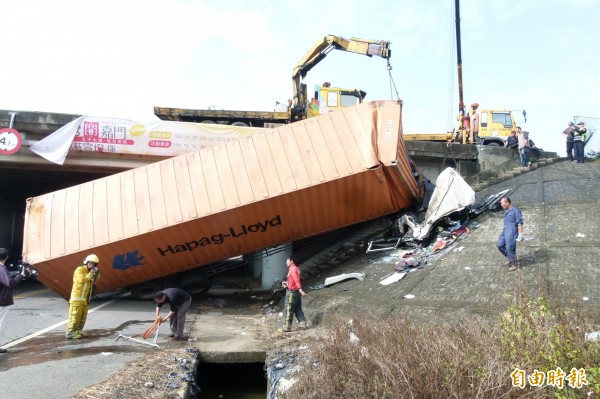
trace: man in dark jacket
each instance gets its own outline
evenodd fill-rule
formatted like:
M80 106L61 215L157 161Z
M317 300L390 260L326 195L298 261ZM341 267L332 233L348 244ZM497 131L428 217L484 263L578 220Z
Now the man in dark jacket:
M173 340L179 341L184 339L183 336L184 327L187 313L191 305L191 295L186 291L176 288L167 288L154 294L154 300L157 304L156 309L156 319L162 322L169 320L171 334L168 336ZM164 303L168 303L170 307L170 311L166 317L162 318L160 315L160 311Z
M516 131L511 131L511 133L509 137L507 137L504 147L506 147L510 149L518 149L518 140Z
M574 161L573 151L574 147L574 124L573 122L569 122L567 127L562 133L566 140L566 149L567 157L570 162Z
M26 277L27 273L25 269L19 274L15 276L9 277L8 271L5 264L8 258L8 252L5 248L0 248L0 343L6 323L6 318L9 306L14 304L12 289L22 281ZM8 350L0 347L0 353L6 353Z

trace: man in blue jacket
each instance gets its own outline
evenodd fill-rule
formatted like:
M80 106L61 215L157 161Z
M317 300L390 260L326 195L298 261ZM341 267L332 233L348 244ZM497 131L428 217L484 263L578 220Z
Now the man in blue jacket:
M510 272L516 270L519 266L518 260L516 254L516 241L524 241L523 228L523 221L522 214L519 208L513 206L509 197L505 197L501 199L501 205L504 210L503 229L499 237L497 246L499 250L507 259Z
M22 281L27 275L25 267L20 274L10 277L9 276L5 263L8 258L8 251L4 248L0 248L0 341L6 324L6 318L9 306L14 304L12 289ZM6 353L7 349L0 347L0 353Z

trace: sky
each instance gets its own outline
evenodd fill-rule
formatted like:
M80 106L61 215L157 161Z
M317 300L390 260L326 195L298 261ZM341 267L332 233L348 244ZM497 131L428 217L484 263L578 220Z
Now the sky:
M292 96L291 71L306 52L326 34L391 41L391 71L384 59L334 50L307 74L308 89L329 80L332 86L365 90L368 100L403 100L403 126L406 133L438 133L454 129L458 106L458 96L454 9L454 0L334 0L306 1L274 0L77 0L1 0L3 58L0 68L0 110L52 112L140 120L155 120L153 106L202 109L213 106L217 109L269 111ZM464 104L479 103L481 108L514 110L517 122L542 149L565 155L563 130L576 115L600 122L600 18L600 2L596 0L461 0L460 5ZM600 152L600 137L594 137L587 148ZM527 121L523 121L522 110L527 111Z

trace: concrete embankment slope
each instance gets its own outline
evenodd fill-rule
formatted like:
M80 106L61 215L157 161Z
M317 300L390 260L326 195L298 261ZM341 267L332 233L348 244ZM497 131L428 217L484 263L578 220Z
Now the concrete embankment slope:
M384 317L392 313L405 314L412 318L426 320L429 315L455 316L466 313L484 314L494 317L509 305L520 282L524 282L530 296L535 297L542 291L579 306L596 320L600 320L600 262L600 227L597 220L600 210L600 163L577 164L568 162L557 162L522 174L477 192L478 200L508 188L512 190L510 197L523 212L526 241L517 243L517 253L523 268L511 273L495 246L502 227L502 212L486 212L473 221L471 234L448 247L446 254L411 272L398 282L385 286L379 284L380 279L394 272L394 266L398 259L391 251L365 254L355 251L338 268L321 268L321 273L305 279L304 284L309 296L303 299L305 312L313 327L327 323L333 314L354 318L360 311ZM257 304L253 313L249 307L240 314L231 316L227 305L217 312L207 304L199 311L191 333L197 340L189 343L215 361L256 361L257 354L272 347L272 333L281 323L276 304ZM327 288L316 290L311 288L323 283L324 278L348 272L365 272L365 281L351 280Z
M496 249L497 238L502 228L503 218L502 212L486 212L474 221L472 234L448 247L447 254L408 274L402 280L387 286L378 285L379 280L394 271L394 265L399 258L392 256L392 252L365 254L349 260L341 268L330 271L332 275L347 272L363 272L367 274L365 281L348 281L337 287L310 292L305 304L306 311L312 318L327 320L328 310L349 315L368 308L380 317L392 313L406 314L413 318L426 318L429 314L455 316L464 312L493 315L509 306L519 282L524 282L529 295L535 297L543 291L563 300L578 305L595 319L600 321L600 261L600 226L598 222L600 213L600 163L579 164L568 162L557 162L528 172L488 187L477 193L478 198L510 188L512 202L523 211L526 241L517 243L517 253L523 268L513 272L508 271L504 259ZM415 297L407 300L406 295Z

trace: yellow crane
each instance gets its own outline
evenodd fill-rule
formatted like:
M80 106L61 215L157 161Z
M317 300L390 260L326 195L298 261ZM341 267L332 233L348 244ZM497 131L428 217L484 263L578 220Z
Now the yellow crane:
M192 122L215 123L230 125L264 127L294 122L323 113L360 103L366 95L364 91L357 89L348 89L333 87L327 82L316 90L312 99L308 101L306 84L302 81L309 71L327 56L333 49L364 55L369 57L377 56L389 60L391 53L389 41L354 38L346 39L342 37L333 35L326 35L318 40L306 54L301 58L293 69L292 75L293 85L293 96L288 102L287 110L279 111L253 111L206 109L186 109L162 107L154 107L154 113L159 119Z
M293 96L291 110L291 121L301 120L316 114L309 109L311 104L308 100L306 83L302 83L308 72L328 55L334 49L363 55L371 57L376 56L389 60L391 56L390 41L355 38L346 39L342 37L333 35L327 35L317 42L313 46L298 62L292 73L293 87ZM353 97L358 100L353 103L362 102L366 94L364 91L333 88L326 84L321 87L314 100L327 102L328 107L338 108L344 104L353 105L351 101L345 101L341 96Z

